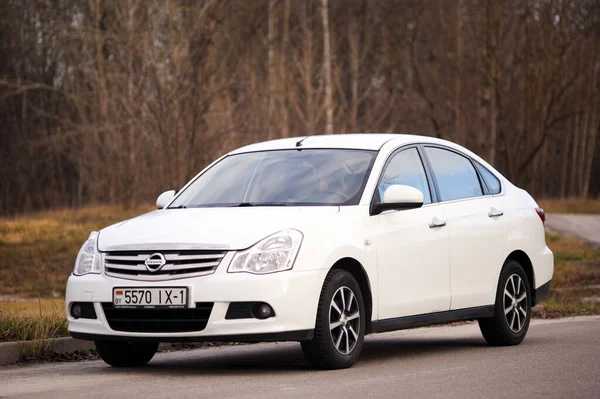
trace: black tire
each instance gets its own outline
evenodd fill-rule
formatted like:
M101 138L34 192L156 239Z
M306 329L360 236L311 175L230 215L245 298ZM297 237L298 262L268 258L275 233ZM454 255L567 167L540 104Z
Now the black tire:
M479 325L483 336L489 345L496 346L507 346L520 344L526 336L530 322L531 314L531 290L529 280L521 265L517 262L509 259L505 262L499 279L495 304L495 315L489 318L479 319ZM525 291L526 298L519 300ZM508 291L508 294L505 293L505 287ZM516 290L517 295L513 295ZM515 287L513 290L513 282ZM525 316L522 312L526 312Z
M159 342L141 342L119 341L95 341L96 348L100 356L104 362L114 367L137 367L145 365L153 358L158 348Z
M351 367L357 360L362 350L364 340L366 321L366 315L362 293L358 284L351 274L343 270L334 269L330 271L325 280L320 296L313 339L309 341L302 341L301 346L305 358L312 367L320 369L339 369ZM341 309L344 316L336 311L332 304L334 294L336 298L335 304L340 308L344 307L337 305L343 300L347 307ZM340 323L337 327L330 328L330 326ZM358 317L355 316L358 309Z

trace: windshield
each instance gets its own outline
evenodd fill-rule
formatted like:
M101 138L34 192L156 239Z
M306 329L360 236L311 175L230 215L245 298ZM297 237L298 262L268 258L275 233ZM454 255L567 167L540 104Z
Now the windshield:
M228 156L213 166L199 177L181 193L168 208L178 208L236 206L319 205L357 205L373 162L376 156L377 151L329 149L305 149L301 150L286 150L246 153Z

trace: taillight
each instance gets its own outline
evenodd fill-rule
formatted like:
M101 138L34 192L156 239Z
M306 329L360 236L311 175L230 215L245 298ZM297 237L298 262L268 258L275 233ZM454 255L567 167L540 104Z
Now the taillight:
M536 213L537 213L541 220L544 226L545 226L545 221L546 219L545 212L542 208L536 207L538 208L535 208Z

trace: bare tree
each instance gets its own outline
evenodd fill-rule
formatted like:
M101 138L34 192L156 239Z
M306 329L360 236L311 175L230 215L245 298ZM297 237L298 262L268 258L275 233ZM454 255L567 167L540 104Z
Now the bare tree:
M325 101L324 105L326 116L326 121L327 125L325 130L327 134L333 134L333 128L332 124L333 120L333 111L332 88L332 59L330 45L330 36L328 10L328 0L321 0L321 11L323 31L323 61L325 93Z

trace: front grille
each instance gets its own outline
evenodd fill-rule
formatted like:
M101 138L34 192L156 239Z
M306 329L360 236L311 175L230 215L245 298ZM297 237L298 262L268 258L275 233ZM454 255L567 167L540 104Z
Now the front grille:
M166 280L187 277L191 277L202 276L214 273L214 272L227 252L218 250L168 250L166 251L114 251L105 253L104 258L104 262L106 274L110 276L128 279L152 281ZM146 268L145 260L155 253L162 253L167 263L159 270L155 271L151 271Z
M152 309L144 308L115 308L112 303L103 303L102 306L110 328L117 331L130 332L165 333L188 332L195 332L204 330L206 326L213 307L213 303L196 303L196 308L177 309L157 308Z

